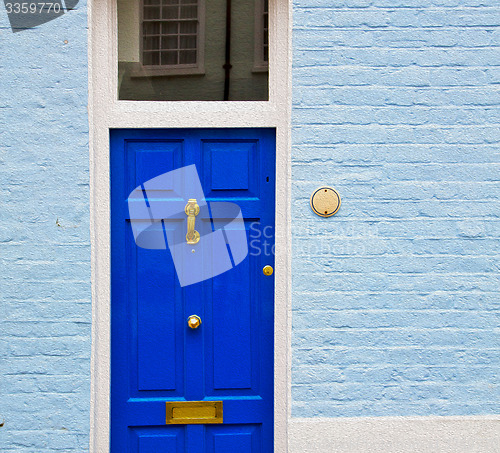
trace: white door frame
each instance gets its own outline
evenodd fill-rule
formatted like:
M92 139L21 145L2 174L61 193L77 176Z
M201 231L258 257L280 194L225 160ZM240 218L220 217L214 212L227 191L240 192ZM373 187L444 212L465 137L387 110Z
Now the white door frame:
M288 452L288 421L290 417L291 321L291 229L290 215L291 199L290 123L291 103L291 0L271 0L269 16L270 24L270 49L269 102L219 102L179 102L118 101L117 83L118 77L116 0L89 0L89 110L90 132L90 186L92 302L91 400L90 453L104 453L109 451L110 401L110 203L109 129L114 128L175 128L276 127L276 234L275 279L274 420L275 452Z

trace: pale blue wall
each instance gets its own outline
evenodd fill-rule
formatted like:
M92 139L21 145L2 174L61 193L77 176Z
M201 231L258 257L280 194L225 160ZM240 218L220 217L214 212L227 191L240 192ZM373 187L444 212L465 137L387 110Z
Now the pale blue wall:
M500 413L499 197L500 43L500 13L497 0L390 0L299 0L294 7L293 210L294 253L293 270L293 416L448 415ZM84 451L88 449L90 364L90 252L89 245L86 5L81 0L77 10L33 30L12 34L4 8L0 6L0 118L0 195L0 418L6 422L0 430L0 450L29 452ZM335 217L321 220L312 214L307 203L311 191L323 183L335 186L343 198L343 207Z
M6 423L0 429L0 451L41 453L58 451L67 453L88 451L90 366L90 274L87 87L87 23L85 1L80 0L77 10L31 30L11 33L3 2L0 6L0 337L0 418Z
M340 416L500 414L500 180L500 67L500 3L496 0L294 0L293 99L293 417ZM313 215L308 204L311 191L323 184L335 186L344 200L337 216L324 220Z

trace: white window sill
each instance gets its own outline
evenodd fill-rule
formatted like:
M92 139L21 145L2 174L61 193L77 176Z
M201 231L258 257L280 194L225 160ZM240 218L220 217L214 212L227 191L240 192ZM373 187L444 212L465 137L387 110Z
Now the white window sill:
M261 73L268 72L268 65L266 64L259 65L257 64L253 66L252 71L254 73Z
M133 69L130 76L133 78L139 78L143 77L146 78L163 76L172 76L195 75L205 75L204 67L196 66L188 66L190 65L175 67L150 67L139 65L137 67Z

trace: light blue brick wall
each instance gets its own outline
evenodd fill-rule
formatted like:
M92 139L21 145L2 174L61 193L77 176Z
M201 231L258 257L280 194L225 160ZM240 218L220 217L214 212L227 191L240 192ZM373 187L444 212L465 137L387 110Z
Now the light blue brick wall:
M436 415L500 414L500 406L500 54L500 2L494 0L295 0L293 39L293 263L293 417L331 416ZM344 200L337 216L325 220L314 216L307 203L312 190L323 184L335 186Z
M499 138L500 100L500 11L495 0L299 0L294 4L293 213L293 416L450 415L500 413L500 297ZM81 452L88 449L90 324L90 256L88 226L88 164L86 6L82 0L75 11L33 30L12 34L4 9L0 7L0 113L3 126L0 131L0 388L0 451L44 452ZM343 196L342 210L332 219L316 219L307 206L311 191L322 184L332 184Z
M0 7L0 162L0 418L5 424L0 429L0 452L82 452L88 450L90 366L90 273L87 88L87 22L85 1L80 0L77 10L34 29L17 33L11 33L3 2Z

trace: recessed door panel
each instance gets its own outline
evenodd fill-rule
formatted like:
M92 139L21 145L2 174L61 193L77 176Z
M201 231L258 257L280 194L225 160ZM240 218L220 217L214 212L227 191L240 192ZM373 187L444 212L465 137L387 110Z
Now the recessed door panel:
M183 453L185 450L185 433L183 427L155 427L149 428L142 427L138 428L134 428L130 430L130 444L132 448L132 451L136 451L139 453Z
M213 339L213 357L214 389L218 390L225 389L250 389L252 381L252 338L251 323L252 319L251 300L251 292L249 266L251 260L247 259L232 271L235 278L228 281L224 279L213 279L213 320L214 326L218 326L217 333Z
M137 248L137 274L138 278L137 293L137 358L138 390L175 390L177 386L177 378L182 372L182 357L183 345L180 339L180 329L176 329L175 318L183 314L177 312L176 295L175 286L176 282L175 269L166 257L155 250Z
M205 180L204 184L207 188L207 195L217 197L230 197L237 198L258 196L259 182L260 182L259 173L260 164L259 145L259 140L245 140L228 139L219 141L209 140L203 141L203 157L207 169L204 173ZM229 161L231 163L229 168L228 166Z
M261 452L260 425L234 425L230 426L225 426L210 427L207 431L207 453L227 452L248 453L254 453Z

